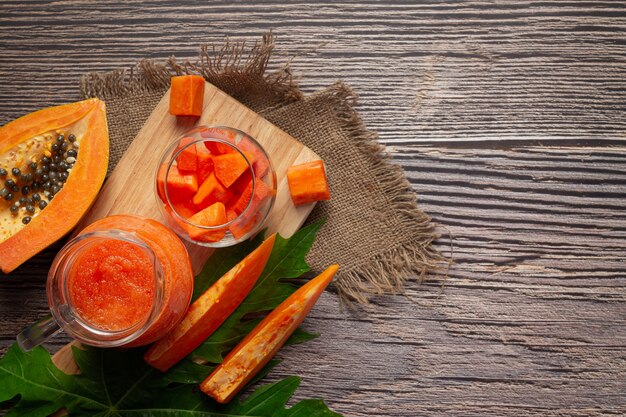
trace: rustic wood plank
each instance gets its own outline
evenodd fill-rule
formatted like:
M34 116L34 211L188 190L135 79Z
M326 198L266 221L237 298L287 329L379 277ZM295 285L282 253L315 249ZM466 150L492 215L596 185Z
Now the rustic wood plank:
M397 2L287 3L277 1L222 3L144 1L140 3L72 1L60 2L5 2L0 17L0 42L3 46L0 66L3 82L0 86L0 124L35 108L75 100L79 75L89 71L113 69L134 63L141 57L163 58L173 55L192 58L197 55L197 43L220 41L228 33L235 41L256 36L272 27L280 40L274 68L295 54L293 65L306 91L318 89L337 79L345 79L362 97L360 111L385 142L494 136L526 135L543 136L622 136L625 129L626 59L623 36L626 29L626 3L619 1L568 1L537 2L516 0L492 2L451 1ZM20 100L12 100L18 91Z
M323 335L319 339L281 351L284 361L269 377L299 374L304 378L298 397L324 397L333 409L351 416L474 415L618 415L626 413L626 140L626 3L619 1L470 1L291 3L268 1L228 3L145 1L136 4L117 2L3 2L0 17L0 124L40 107L76 100L78 76L86 71L111 69L132 64L140 57L195 56L198 43L220 40L225 33L239 40L273 28L280 41L274 68L296 53L293 66L306 92L318 89L341 77L361 95L360 111L369 126L379 131L418 192L420 205L442 225L438 247L448 250L448 232L454 237L454 264L447 279L434 278L420 286L410 283L407 296L378 297L366 314L341 313L335 295L325 294L304 326ZM19 330L45 313L44 284L46 271L58 245L24 265L14 276L0 278L0 351L4 351ZM54 351L68 341L62 336L49 345Z

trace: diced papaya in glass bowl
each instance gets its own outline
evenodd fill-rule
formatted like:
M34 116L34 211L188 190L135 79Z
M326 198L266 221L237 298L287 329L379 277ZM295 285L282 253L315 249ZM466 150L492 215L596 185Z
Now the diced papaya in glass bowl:
M156 173L155 184L158 205L168 225L184 240L206 247L227 247L248 239L260 230L272 209L276 194L276 176L267 153L257 141L245 132L229 127L215 127L199 126L174 141L166 150L161 159Z

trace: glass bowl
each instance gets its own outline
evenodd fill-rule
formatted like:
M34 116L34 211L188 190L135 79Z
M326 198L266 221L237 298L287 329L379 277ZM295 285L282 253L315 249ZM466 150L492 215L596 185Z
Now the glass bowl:
M171 143L162 156L155 174L155 190L159 209L167 224L183 239L191 243L207 247L222 247L231 246L247 239L257 233L266 220L274 204L277 184L276 175L266 151L254 138L240 130L222 126L199 126L189 131Z

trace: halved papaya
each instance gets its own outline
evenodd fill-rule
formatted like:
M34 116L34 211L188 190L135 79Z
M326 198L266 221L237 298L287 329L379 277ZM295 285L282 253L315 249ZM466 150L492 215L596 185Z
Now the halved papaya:
M90 99L79 102L45 109L24 116L11 122L0 128L0 269L7 274L36 254L68 233L78 222L94 201L105 178L108 166L109 144L105 103L97 99Z

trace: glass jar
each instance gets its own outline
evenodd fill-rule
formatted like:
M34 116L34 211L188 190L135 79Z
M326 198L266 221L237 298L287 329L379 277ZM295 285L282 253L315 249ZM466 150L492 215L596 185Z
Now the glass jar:
M174 141L165 151L156 170L155 187L158 206L167 224L183 239L194 244L207 247L224 247L233 245L251 237L261 229L273 206L276 194L276 175L266 151L254 138L242 131L228 127L216 127L198 126Z
M56 256L48 275L47 294L51 316L25 329L18 337L18 342L23 349L27 350L41 343L61 330L85 344L99 347L134 346L149 344L165 335L181 320L188 307L193 289L193 274L190 261L185 247L175 234L165 226L153 220L125 215L115 215L96 221L67 243Z

